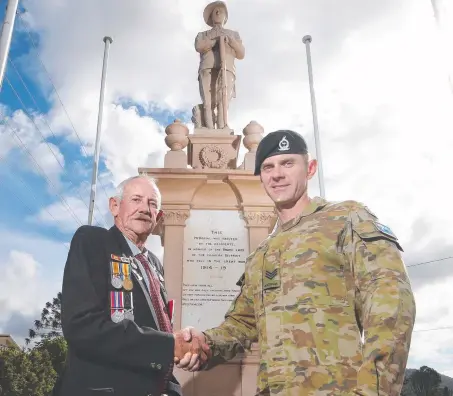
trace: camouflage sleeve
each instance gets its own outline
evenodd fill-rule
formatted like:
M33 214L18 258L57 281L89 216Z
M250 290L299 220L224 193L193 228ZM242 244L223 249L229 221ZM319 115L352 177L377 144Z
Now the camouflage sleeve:
M356 295L356 310L360 322L359 325L364 332L363 363L358 372L358 382L354 394L366 396L395 396L400 394L409 352L416 311L415 303L410 283L401 254L402 249L396 237L389 228L379 223L377 217L364 206L350 212L348 239L345 243L347 255L355 281Z
M225 315L224 322L217 327L207 330L204 333L211 348L212 353L212 357L209 362L204 368L206 370L232 359L239 353L246 349L250 349L252 343L258 339L252 294L248 281L248 277L245 273L236 284L242 288Z

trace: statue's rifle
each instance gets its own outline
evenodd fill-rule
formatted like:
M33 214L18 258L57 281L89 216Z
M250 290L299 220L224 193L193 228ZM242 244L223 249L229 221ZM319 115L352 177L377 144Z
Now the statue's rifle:
M228 105L227 77L226 62L226 52L225 48L226 44L226 36L221 35L220 40L219 39L220 49L221 70L222 74L222 109L223 113L224 127L227 127L228 123L227 113Z

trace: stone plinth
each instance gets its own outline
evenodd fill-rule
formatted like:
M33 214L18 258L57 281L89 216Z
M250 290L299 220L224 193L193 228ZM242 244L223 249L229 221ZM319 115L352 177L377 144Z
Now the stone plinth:
M237 169L237 159L241 141L241 136L226 134L214 134L193 134L188 136L189 140L188 151L188 162L192 167L194 169L204 169L208 168L215 169Z
M203 127L201 128L194 128L194 130L193 134L198 135L212 135L216 136L221 135L232 135L234 134L234 130L229 128L213 129Z
M236 283L244 271L245 259L271 231L275 223L274 206L262 187L259 178L254 176L251 171L236 169L155 169L143 168L138 171L156 178L162 195L163 221L155 231L161 236L164 249L165 280L169 297L175 300L175 329L190 325L202 330L222 323L227 308L240 290ZM185 396L248 396L254 394L259 361L257 348L254 344L252 352L239 355L233 360L208 371L194 374L175 369L175 374L182 385Z

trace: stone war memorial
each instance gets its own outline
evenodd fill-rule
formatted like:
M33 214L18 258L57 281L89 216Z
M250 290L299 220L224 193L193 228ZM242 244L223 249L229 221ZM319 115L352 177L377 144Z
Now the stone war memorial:
M165 141L170 150L166 153L163 168L140 168L138 173L156 177L162 196L163 220L153 233L161 236L164 254L165 281L170 298L175 300L174 330L189 326L204 330L219 325L223 320L225 313L240 290L236 284L243 273L246 258L271 231L276 221L273 204L264 191L258 177L253 175L256 148L263 136L263 128L253 120L239 133L232 129L228 122L229 103L236 97L236 62L245 58L245 49L239 33L225 27L228 17L227 4L217 1L207 5L203 14L204 20L210 29L197 34L194 46L200 57L198 76L201 104L195 104L192 110L194 130L190 135L188 127L178 120L167 126ZM246 396L255 394L258 365L257 348L252 347L252 352L245 352L233 360L208 371L193 373L175 369L175 374L182 385L185 396ZM237 156L242 143L248 149L241 164Z

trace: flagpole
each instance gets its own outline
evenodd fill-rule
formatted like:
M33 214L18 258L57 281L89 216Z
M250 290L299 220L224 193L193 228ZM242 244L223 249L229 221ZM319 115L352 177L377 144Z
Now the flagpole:
M325 194L324 179L322 162L321 149L319 134L319 129L317 115L317 111L314 88L312 67L310 45L312 41L312 37L309 35L305 35L302 40L306 47L307 59L308 70L311 100L314 131L316 153L318 164L318 174L320 190L320 194L322 198L325 198Z
M2 87L7 62L9 54L11 41L14 28L15 19L16 17L19 0L8 0L0 39L0 92Z
M92 181L91 186L90 201L88 219L88 224L91 225L92 224L96 195L96 190L98 171L98 167L100 151L100 142L101 132L103 113L105 82L107 70L108 57L109 49L110 45L113 41L111 37L106 36L103 40L105 44L104 51L101 85L99 103L97 130L93 163Z
M439 0L431 0L431 3L436 23L442 40L447 48L449 47L449 42L445 43L446 39L446 35L444 31L443 19L442 14L440 7L441 7L438 3ZM452 64L450 64L447 59L447 70L450 88L450 90L453 94L453 82L452 78L451 71Z

